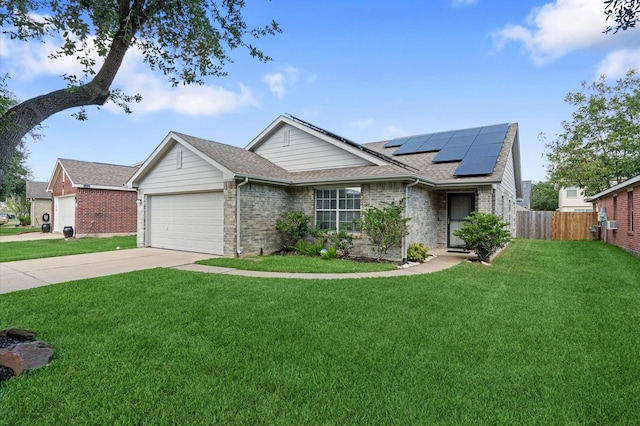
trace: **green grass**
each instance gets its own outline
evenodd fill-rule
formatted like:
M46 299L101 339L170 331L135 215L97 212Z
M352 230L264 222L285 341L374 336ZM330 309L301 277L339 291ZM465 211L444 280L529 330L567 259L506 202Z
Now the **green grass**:
M341 273L368 272L392 270L396 268L395 264L385 262L381 263L367 263L341 259L325 259L314 257L292 255L288 256L275 256L263 256L239 258L216 258L199 261L195 263L206 265L240 269L244 270L278 272L319 273Z
M0 384L0 424L76 425L95 424L457 424L640 424L640 375L640 261L617 248L596 242L517 241L491 267L469 262L439 273L407 277L337 280L277 280L158 269L53 285L0 296L0 328L14 326L35 330L58 350L51 365Z
M41 228L22 227L16 226L17 222L14 224L8 224L0 226L0 236L7 235L15 235L23 233L41 232Z
M73 238L67 239L62 238L58 239L40 240L13 242L0 242L0 262L4 262L79 254L108 251L115 250L117 246L123 249L132 248L136 248L136 236L117 236L109 238L83 238L77 239Z

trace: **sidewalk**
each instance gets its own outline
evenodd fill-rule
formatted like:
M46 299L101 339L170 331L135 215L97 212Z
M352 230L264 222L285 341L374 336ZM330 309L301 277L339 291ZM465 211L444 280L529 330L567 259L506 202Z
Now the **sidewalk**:
M312 279L340 279L409 276L440 271L456 265L470 257L470 255L435 250L435 256L430 257L428 261L408 267L389 271L377 272L334 274L308 273L284 273L251 271L194 264L196 261L216 257L209 254L150 248L135 248L122 250L0 263L0 294L52 284L70 281L104 276L160 267L189 271L252 277Z

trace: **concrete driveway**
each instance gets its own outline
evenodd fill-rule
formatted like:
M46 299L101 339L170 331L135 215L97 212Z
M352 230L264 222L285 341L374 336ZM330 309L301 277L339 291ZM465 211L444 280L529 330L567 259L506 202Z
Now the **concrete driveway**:
M0 294L52 284L75 280L91 278L159 267L175 267L191 264L198 260L215 257L214 255L152 248L135 248L105 252L1 263L0 268Z

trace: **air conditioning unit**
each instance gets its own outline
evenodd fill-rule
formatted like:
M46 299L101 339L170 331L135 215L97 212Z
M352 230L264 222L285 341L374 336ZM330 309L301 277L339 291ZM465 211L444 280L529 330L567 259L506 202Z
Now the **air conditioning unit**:
M617 230L617 221L615 220L610 220L606 221L606 228L609 229L613 230Z

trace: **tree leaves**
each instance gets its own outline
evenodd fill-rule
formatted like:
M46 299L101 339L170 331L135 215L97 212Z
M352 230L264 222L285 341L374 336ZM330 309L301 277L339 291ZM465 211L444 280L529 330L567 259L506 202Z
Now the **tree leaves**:
M576 108L572 115L572 121L562 121L563 132L547 145L546 155L549 162L548 172L552 182L562 187L575 186L584 188L586 195L592 195L626 179L640 174L640 78L636 70L628 70L625 77L616 81L615 85L608 85L604 75L597 81L590 84L583 82L581 91L567 94L565 101Z

